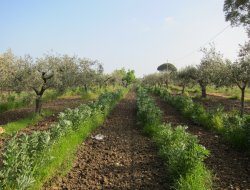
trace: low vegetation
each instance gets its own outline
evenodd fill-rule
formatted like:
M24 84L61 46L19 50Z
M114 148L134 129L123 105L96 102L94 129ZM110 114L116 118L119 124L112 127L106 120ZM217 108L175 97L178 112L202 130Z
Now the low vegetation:
M220 109L212 112L206 111L204 107L201 105L193 102L191 98L186 96L173 96L169 93L167 89L155 87L151 87L150 91L158 95L167 103L171 105L177 109L182 115L191 120L195 123L208 129L210 129L218 133L222 136L235 147L241 150L245 151L249 151L250 143L250 117L248 116L240 117L240 115L234 112L230 113L227 113Z
M33 125L37 123L46 117L52 115L53 113L52 111L48 110L44 110L40 115L33 113L32 112L29 116L14 122L10 122L5 125L0 126L5 130L4 135L12 135L19 131L20 130L25 128L29 126L29 125Z
M115 91L117 92L106 93L100 96L98 100L85 105L84 104L75 109L68 109L64 112L60 114L58 123L51 127L50 131L45 131L35 132L30 135L24 134L19 136L15 135L8 143L3 154L3 165L0 171L1 189L25 189L29 188L34 189L39 189L44 181L56 174L60 170L64 171L69 168L70 163L69 159L72 161L72 155L76 152L77 147L90 132L101 124L106 116L118 100L123 96L126 91L122 90ZM64 160L69 161L67 167L62 167L65 162Z
M203 162L210 152L204 147L198 143L198 138L190 134L185 131L186 126L180 126L173 128L170 123L162 124L161 120L162 114L159 108L155 104L153 100L147 94L145 89L139 88L138 91L137 103L138 111L138 119L140 124L143 128L154 140L159 148L159 152L166 164L169 173L174 185L174 189L189 190L206 190L211 189L211 176L210 172L206 168Z

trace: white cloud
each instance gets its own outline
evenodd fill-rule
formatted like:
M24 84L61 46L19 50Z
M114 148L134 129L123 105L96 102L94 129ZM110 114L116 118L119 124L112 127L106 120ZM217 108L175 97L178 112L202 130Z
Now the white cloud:
M164 19L165 21L165 23L170 24L174 23L174 18L170 16L169 16Z

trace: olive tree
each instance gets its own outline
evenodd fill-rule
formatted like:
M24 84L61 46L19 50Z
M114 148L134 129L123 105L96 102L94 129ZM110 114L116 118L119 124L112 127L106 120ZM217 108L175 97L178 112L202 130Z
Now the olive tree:
M169 63L165 63L157 67L157 70L161 72L162 74L161 76L160 74L161 80L163 80L165 83L167 88L168 88L171 78L174 76L177 71L177 69L173 64Z
M79 67L77 63L78 59L77 56L73 56L71 57L67 55L62 55L64 56L56 56L61 60L57 62L59 63L56 68L60 83L58 86L58 90L61 92L65 91L68 88L72 88L77 86L78 85L77 81L78 79L78 75Z
M78 84L81 86L83 86L86 92L88 91L89 87L97 82L99 77L103 74L103 68L101 64L97 61L94 61L89 59L83 58L84 59L79 58L78 61L79 69L78 76Z
M249 85L250 81L250 42L249 42L244 45L240 47L239 58L237 61L232 64L229 65L229 66L231 73L230 78L231 76L232 83L236 84L241 91L241 106L240 113L242 117L244 113L245 89Z
M180 93L184 94L186 86L195 82L193 75L195 72L196 74L196 68L192 66L188 66L183 69L177 72L177 76L176 79L179 84L182 88L182 92Z
M125 85L126 87L131 84L136 80L135 71L133 70L128 70L124 78L122 79L125 83Z
M162 86L165 82L163 75L163 73L155 73L151 74L144 76L142 80L142 84L152 86Z
M57 71L57 67L60 61L60 60L57 56L49 54L45 54L42 58L38 58L34 61L31 56L27 55L19 58L17 66L18 68L17 72L15 74L16 83L19 89L25 90L29 90L31 89L35 92L36 96L35 103L35 110L36 114L41 112L42 104L42 97L47 89L54 87L54 88L59 86L61 82L59 75Z
M250 1L248 0L225 0L224 3L224 7L225 17L226 21L230 21L232 26L237 26L241 25L245 27L248 33L248 34L250 38Z
M7 90L9 91L13 86L14 85L13 82L15 75L15 65L16 57L11 50L12 49L7 50L7 51L0 55L0 88L3 90Z
M209 47L211 48L202 48L201 51L203 54L203 58L202 56L201 63L195 68L197 69L193 70L192 77L195 81L196 80L199 85L201 89L201 97L206 98L207 94L206 89L209 84L213 84L214 83L218 80L218 76L220 69L223 65L224 63L223 56L218 52L216 50L214 46Z
M30 82L30 86L34 91L36 94L36 107L35 111L39 113L41 112L42 102L42 97L45 91L50 88L54 87L54 88L58 87L61 83L58 72L57 71L57 65L59 64L60 60L59 58L53 55L45 55L44 57L37 59L35 64L31 67L31 73L29 77Z
M126 68L121 68L123 69L117 69L112 72L110 76L111 78L109 79L109 83L114 86L115 85L123 85L124 87L125 83L124 78L125 78L127 73L125 69Z

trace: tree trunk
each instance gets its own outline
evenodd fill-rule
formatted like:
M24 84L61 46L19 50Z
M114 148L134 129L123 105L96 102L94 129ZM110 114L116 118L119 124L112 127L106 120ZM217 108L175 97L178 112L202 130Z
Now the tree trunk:
M85 92L88 92L88 88L86 84L84 86Z
M202 93L201 96L202 98L206 98L207 96L206 89L206 85L201 85L200 84Z
M99 83L98 87L99 87L100 90L103 86L103 84Z
M39 114L41 113L42 103L42 96L41 95L37 95L36 99L36 103L35 112Z
M168 79L165 83L166 85L167 90L169 88L169 84Z
M244 114L244 106L245 92L245 87L241 88L241 103L240 114L242 118Z
M182 88L182 96L184 94L185 90L185 85L183 85Z

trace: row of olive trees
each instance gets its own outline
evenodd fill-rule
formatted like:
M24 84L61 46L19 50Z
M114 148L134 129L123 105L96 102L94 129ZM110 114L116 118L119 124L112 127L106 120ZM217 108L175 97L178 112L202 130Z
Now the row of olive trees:
M6 52L0 55L0 89L3 91L17 91L17 92L33 90L36 95L36 112L40 114L42 104L41 100L44 93L47 89L52 88L62 92L68 88L79 87L83 87L87 91L93 85L101 87L109 85L122 85L126 86L132 82L135 78L134 71L127 71L124 69L116 70L111 74L103 74L103 66L99 62L88 59L75 56L62 55L50 53L46 54L39 58L34 59L29 54L22 57L18 57L13 54L11 50L7 50Z
M237 86L241 91L241 115L243 115L244 111L245 90L248 85L250 85L250 44L249 42L244 45L240 47L238 58L235 62L223 58L222 54L216 51L215 47L212 44L210 48L205 48L201 49L203 56L199 65L193 66L188 66L185 68L178 71L176 70L175 66L169 63L161 65L157 69L162 72L145 76L142 81L144 84L155 85L161 86L164 85L168 88L170 82L180 85L182 88L182 93L184 93L186 87L190 85L199 84L201 91L201 97L206 99L207 93L207 85L214 85L218 87L226 86L229 87Z
M22 57L18 57L13 54L10 49L1 55L0 60L0 87L2 90L15 91L19 92L24 91L33 90L36 95L36 112L40 113L41 109L41 100L44 93L47 89L52 88L59 90L61 92L70 87L84 86L86 90L92 84L100 82L104 76L103 71L102 65L97 61L93 61L88 59L82 58L75 56L61 55L49 53L37 59L33 59L30 55L26 55Z
M126 71L125 69L116 70L110 74L103 74L103 66L99 62L84 58L80 58L77 56L71 56L48 53L39 58L34 59L29 54L22 57L18 57L13 54L11 50L7 50L6 52L0 55L0 89L4 91L15 91L17 92L34 90L36 97L36 107L35 111L40 114L41 110L42 102L42 97L45 91L50 88L53 88L61 92L61 93L68 88L83 87L86 93L91 86L97 86L101 87L109 85L120 85L127 86L135 80L135 74L133 70Z
M191 84L198 84L201 89L201 96L205 98L207 94L206 90L208 85L212 84L218 87L225 86L236 86L240 89L241 93L241 107L240 111L242 116L244 113L244 109L245 91L247 86L250 85L250 40L240 47L237 61L232 62L228 59L224 59L222 55L217 51L213 45L209 48L202 48L203 56L199 65L195 66L189 66L177 72L175 69L171 70L167 69L175 67L171 64L167 63L160 66L158 68L159 71L168 71L166 72L156 73L144 77L142 82L146 84L155 85L160 85L160 86L164 84L168 87L169 82L174 81L182 86L182 94L185 90L185 87ZM230 22L232 26L243 26L250 37L250 0L225 0L224 5L225 19Z

